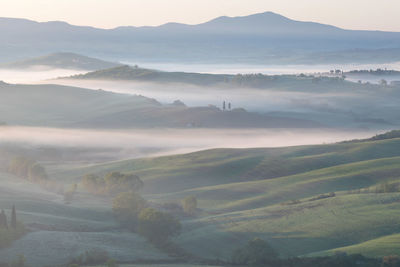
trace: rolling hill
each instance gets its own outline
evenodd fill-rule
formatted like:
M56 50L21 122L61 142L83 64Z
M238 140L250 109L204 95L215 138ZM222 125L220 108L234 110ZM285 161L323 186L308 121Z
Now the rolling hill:
M234 249L253 237L262 237L278 250L282 257L306 255L325 255L339 251L351 253L355 252L370 256L380 257L396 251L397 245L391 245L398 240L400 229L400 221L395 211L399 209L400 161L400 140L395 136L386 135L373 140L365 140L326 145L279 148L241 149L216 149L181 155L156 158L131 160L83 167L61 173L58 178L75 180L87 173L104 173L115 170L136 173L144 180L145 186L144 191L146 198L161 203L176 202L189 195L196 195L202 211L195 217L184 221L184 232L176 241L187 250L201 257L216 258L228 258ZM382 191L385 184L393 184L395 189L390 191Z
M119 63L113 63L72 53L55 53L39 57L27 59L14 62L0 64L0 68L7 69L28 70L37 69L41 70L46 69L62 69L85 70L90 71L110 68L119 66Z
M346 81L339 77L333 77L313 75L274 75L252 74L217 74L201 73L179 72L171 72L142 68L135 66L124 65L107 69L97 70L83 74L79 74L68 77L61 77L53 81L68 79L66 80L95 80L118 81L125 81L148 82L159 84L188 84L208 88L219 87L224 89L239 88L251 88L277 90L297 91L322 93L354 90L358 90L366 92L377 91L382 87L378 85L368 84L360 84Z
M64 22L56 21L40 23L24 19L0 18L0 30L6 42L2 43L0 47L0 54L3 59L9 61L50 53L54 51L71 51L76 53L117 60L142 61L154 61L203 62L252 62L269 64L323 62L327 63L360 62L371 61L371 54L374 62L393 62L399 60L398 54L400 38L400 33L369 31L354 31L341 29L333 26L310 22L295 21L271 12L267 12L243 17L222 17L197 25L189 25L174 23L169 23L156 27L120 27L108 30L81 26L74 26Z
M306 128L321 127L318 123L308 120L266 115L246 111L242 109L234 109L230 111L222 111L215 107L187 107L181 104L163 105L155 100L141 96L120 94L99 90L92 90L80 88L55 85L16 85L0 83L0 121L5 121L9 125L40 126L53 127L98 128L188 128Z

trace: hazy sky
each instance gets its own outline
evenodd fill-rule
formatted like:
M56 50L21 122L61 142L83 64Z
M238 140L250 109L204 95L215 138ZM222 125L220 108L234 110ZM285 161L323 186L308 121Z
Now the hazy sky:
M294 19L320 22L351 29L363 29L400 31L400 17L398 13L400 9L400 0L0 0L0 16L26 18L39 21L60 20L77 25L87 25L104 28L111 28L122 25L142 26L147 25L159 25L170 21L192 24L197 24L222 15L233 16L239 16L268 11L276 12Z

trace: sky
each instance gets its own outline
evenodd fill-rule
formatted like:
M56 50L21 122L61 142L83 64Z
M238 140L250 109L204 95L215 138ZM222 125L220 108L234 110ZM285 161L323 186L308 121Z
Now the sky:
M113 28L119 26L155 26L170 22L177 22L191 24L198 24L220 16L241 16L268 11L272 11L296 20L312 21L329 24L348 29L360 29L394 31L400 31L400 17L397 12L400 8L400 0L0 0L0 17L25 18L43 22L57 20L64 21L76 25L85 25L103 28Z

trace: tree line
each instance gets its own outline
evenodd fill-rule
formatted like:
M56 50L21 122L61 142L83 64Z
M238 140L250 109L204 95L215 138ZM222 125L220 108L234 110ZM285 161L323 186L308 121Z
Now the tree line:
M102 177L92 174L85 175L82 180L82 186L89 192L93 194L100 195L109 195L114 196L120 193L129 191L136 192L140 190L143 186L143 182L137 175L131 174L125 174L118 172L111 172Z
M43 166L35 160L31 158L24 156L15 156L8 164L7 171L12 174L18 177L40 185L43 188L49 191L59 194L64 195L64 186L55 181L50 179L44 166Z

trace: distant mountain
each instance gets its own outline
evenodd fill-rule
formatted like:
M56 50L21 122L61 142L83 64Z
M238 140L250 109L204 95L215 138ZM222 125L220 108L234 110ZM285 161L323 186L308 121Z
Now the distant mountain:
M266 115L249 112L242 109L235 109L231 111L222 111L215 107L188 107L176 102L172 105L164 105L153 99L140 96L113 93L101 90L92 90L80 88L55 85L16 85L0 83L0 121L6 121L8 125L91 128L153 128L157 127L178 128L301 128L320 127L318 123L308 120Z
M202 24L192 25L170 23L156 27L120 27L108 30L89 27L75 26L62 22L50 22L40 23L22 19L0 18L0 30L3 41L0 45L0 56L3 60L20 59L35 55L49 53L53 51L67 51L114 60L137 61L223 62L230 63L248 62L273 64L282 63L359 62L380 62L400 60L400 32L359 31L345 30L333 26L310 22L295 21L271 12L241 17L221 17Z
M49 68L70 69L81 70L96 70L108 68L112 68L121 65L118 63L109 62L93 58L84 56L72 53L55 53L44 56L22 60L9 63L0 64L0 68L15 69Z

